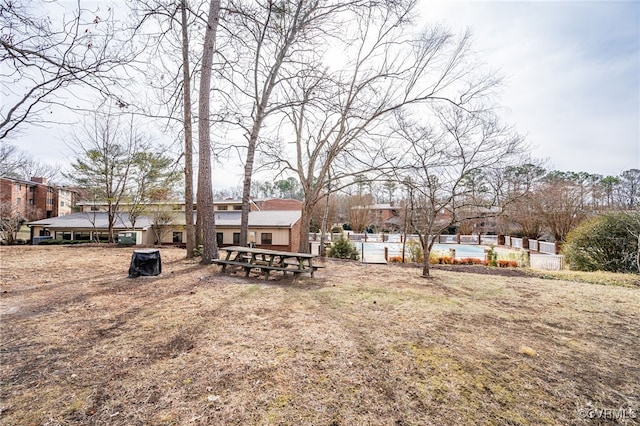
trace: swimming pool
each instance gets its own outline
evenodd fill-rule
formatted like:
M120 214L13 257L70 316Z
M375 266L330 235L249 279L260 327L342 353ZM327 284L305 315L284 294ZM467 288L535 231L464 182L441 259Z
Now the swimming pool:
M360 254L360 258L365 260L372 259L384 259L384 255L385 247L388 248L388 257L398 256L402 256L402 243L360 242L354 242L353 244ZM441 252L445 255L449 255L451 249L455 250L455 259L470 258L485 259L485 252L486 246L458 244L434 244L431 252ZM409 249L407 245L405 248L405 258L409 256Z

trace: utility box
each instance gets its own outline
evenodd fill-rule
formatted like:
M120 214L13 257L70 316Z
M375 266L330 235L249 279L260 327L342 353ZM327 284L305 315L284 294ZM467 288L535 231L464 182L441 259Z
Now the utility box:
M142 244L142 231L122 231L118 233L118 239L117 241L119 245L138 245Z

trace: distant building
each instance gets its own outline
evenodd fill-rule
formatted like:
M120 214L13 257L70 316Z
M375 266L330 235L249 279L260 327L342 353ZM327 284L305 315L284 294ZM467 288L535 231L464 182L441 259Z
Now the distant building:
M283 211L301 211L302 207L302 201L291 199L267 198L269 199L255 199L250 201L250 211L270 211L274 210ZM146 205L147 210L152 210L160 208L169 209L173 211L185 211L185 203L180 199L175 201L163 201L151 202ZM223 200L214 200L214 211L242 211L242 200L236 199L225 199ZM108 204L103 201L81 201L76 204L82 212L106 212L108 209ZM126 202L120 202L118 211L126 211L131 204ZM193 209L197 208L196 202Z
M271 198L266 199L257 199L253 200L253 204L257 207L257 209L262 211L277 210L295 210L302 211L302 202L298 200L289 198L290 199Z
M252 211L249 215L249 241L262 248L296 252L299 244L301 211L282 211L270 210L272 211ZM54 217L31 222L27 224L31 230L31 241L35 237L50 236L55 239L62 240L108 241L108 221L106 212L89 211L60 217ZM121 212L116 215L114 226L114 240L117 240L117 232L130 231L140 234L140 244L152 245L161 244L182 244L186 237L185 224L185 213L174 211L172 219L157 223L151 215L144 215L137 217L134 225L128 213ZM217 244L221 247L239 244L241 211L215 211Z
M402 231L404 210L403 208L392 203L388 204L374 204L363 206L356 206L351 209L357 211L366 212L365 227L374 226L377 232L380 232L384 230L392 232L398 232Z
M32 177L30 181L23 180L4 177L0 177L0 203L4 206L3 211L10 211L6 207L11 207L11 211L20 216L32 221L35 220L71 214L77 194L74 190L60 186L47 184L46 178L38 177Z

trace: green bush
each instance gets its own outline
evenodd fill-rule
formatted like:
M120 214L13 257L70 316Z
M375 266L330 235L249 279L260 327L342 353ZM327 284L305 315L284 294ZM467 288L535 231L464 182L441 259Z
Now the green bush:
M495 267L499 266L498 265L498 255L496 251L492 246L488 252L487 253L487 262L488 266Z
M80 244L91 243L94 241L88 240L66 240L52 239L48 239L46 240L42 240L37 244L42 245L71 245Z
M633 213L617 212L603 214L584 221L569 233L562 247L562 252L565 256L572 270L585 271L633 272L639 272L638 257L638 236L640 232L640 213Z
M359 254L357 250L353 244L342 234L339 239L334 242L329 251L328 256L334 258L346 259L357 260L359 259Z

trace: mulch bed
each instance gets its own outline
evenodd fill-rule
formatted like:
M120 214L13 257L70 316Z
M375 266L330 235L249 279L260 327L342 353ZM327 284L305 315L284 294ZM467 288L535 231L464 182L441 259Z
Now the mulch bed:
M453 272L458 272L491 275L504 276L510 277L529 276L531 275L523 270L512 268L507 268L491 267L480 265L453 265L435 264L431 265L431 269L441 270Z
M492 267L481 265L462 265L440 264L430 264L430 270L439 270L453 272L470 273L486 275L492 275L510 277L520 277L531 276L531 274L521 269ZM422 268L422 263L389 263L387 264L399 267Z

